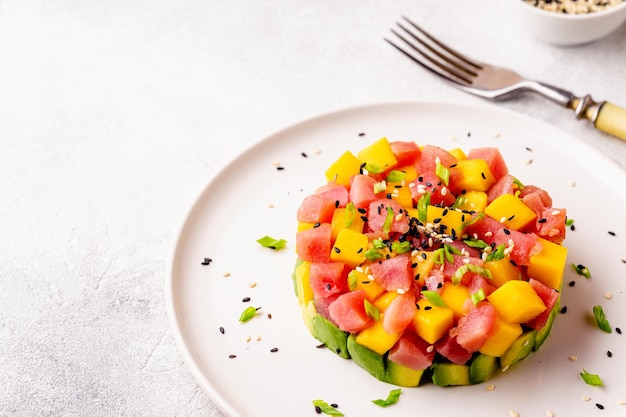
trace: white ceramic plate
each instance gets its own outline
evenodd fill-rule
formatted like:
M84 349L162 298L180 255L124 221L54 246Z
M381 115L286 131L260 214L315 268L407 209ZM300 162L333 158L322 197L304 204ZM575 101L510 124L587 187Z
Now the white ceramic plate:
M185 360L203 389L228 417L316 416L312 401L318 399L337 404L346 417L432 415L508 416L513 409L521 416L544 416L551 411L556 416L591 415L604 407L604 415L626 414L626 373L626 335L604 333L595 326L591 314L593 305L601 304L612 327L626 326L626 271L625 172L574 137L538 121L501 109L438 103L388 103L338 111L298 123L259 142L224 167L201 193L186 218L173 252L167 290L170 313ZM562 300L568 311L558 317L552 334L539 352L484 384L467 387L440 388L431 384L416 388L404 388L398 404L382 409L370 401L385 397L394 386L376 380L353 362L320 348L301 320L290 277L295 260L295 213L303 198L324 183L324 171L346 149L355 152L385 135L391 140L412 140L420 144L434 144L445 148L500 147L511 172L524 183L537 185L551 192L555 207L566 207L576 229L567 233L568 263L585 264L593 276L588 280L567 268ZM279 251L263 248L255 240L265 235L288 240L288 249ZM586 385L578 374L583 370L600 375L606 386L599 388ZM237 320L246 306L261 307L256 317L243 325ZM205 257L213 261L208 265L201 265Z

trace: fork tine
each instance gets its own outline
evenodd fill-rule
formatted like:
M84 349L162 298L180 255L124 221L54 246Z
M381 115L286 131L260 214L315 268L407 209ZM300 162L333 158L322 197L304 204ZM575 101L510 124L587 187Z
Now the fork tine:
M403 19L411 25L414 29L418 31L424 36L440 48L445 51L450 55L470 66L477 70L481 70L483 68L481 64L474 61L444 44L435 38L408 18L403 15ZM422 42L424 45L426 44Z
M449 66L439 61L434 59L428 54L421 50L420 48L392 29L391 32L407 44L412 49L422 57L417 57L413 54L406 51L406 50L387 38L383 38L386 41L410 59L424 68L449 81L464 86L469 86L473 83L468 77L461 74Z

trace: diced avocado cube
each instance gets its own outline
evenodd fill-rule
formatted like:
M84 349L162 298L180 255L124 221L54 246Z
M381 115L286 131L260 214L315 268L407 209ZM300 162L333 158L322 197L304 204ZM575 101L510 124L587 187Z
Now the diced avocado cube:
M500 222L507 228L513 230L520 230L536 219L536 213L522 201L522 200L511 194L505 193L493 200L484 210L485 214L494 219Z
M432 382L438 386L449 386L468 385L470 384L469 373L469 366L450 363L438 363L432 365L433 374L432 375Z
M352 360L376 378L384 381L386 369L384 356L358 343L355 335L351 334L347 340L347 345L348 351Z
M471 384L476 384L481 383L487 380L495 371L498 367L498 357L482 354L478 354L472 361L469 368L469 379Z
M536 338L533 350L536 351L540 349L540 348L547 339L550 334L552 327L557 315L560 313L560 303L561 302L557 301L552 310L545 325L537 332Z
M415 370L399 364L393 361L387 360L386 365L385 382L404 387L413 387L418 386L424 373L424 370Z
M317 313L313 318L313 333L314 337L324 344L327 348L331 350L341 357L348 359L350 357L347 345L348 333L343 331L321 315Z
M508 367L524 359L532 352L535 345L537 331L533 330L528 330L522 334L500 358L500 364L503 369Z

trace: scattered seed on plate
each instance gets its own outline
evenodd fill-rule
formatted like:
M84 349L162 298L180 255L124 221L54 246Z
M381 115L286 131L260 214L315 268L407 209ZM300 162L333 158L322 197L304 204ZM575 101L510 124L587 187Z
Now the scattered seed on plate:
M245 342L250 342L251 340L251 336L249 335L245 338Z
M261 340L261 336L259 335L256 336L256 341L260 341Z
M611 299L613 296L614 295L610 292L608 292L605 294L605 298L607 299Z
M230 272L225 272L224 274L223 272L223 277L229 277L231 276Z
M513 417L519 417L519 413L518 412L514 410L510 410L510 416Z
M601 404L599 403L597 403L595 404L598 409L603 410L605 407Z
M576 182L572 180L569 184L571 188L574 188L576 186Z
M533 163L533 159L529 159L524 162L526 163L524 164L529 165Z
M274 204L271 204L271 203L266 206L269 208L274 208Z
M587 396L583 396L581 399L583 400L581 401L587 402L591 400L591 397Z
M577 361L578 358L577 357L572 355L573 356L569 356L568 359L571 361Z
M549 410L547 410L546 415L548 417L554 417L555 415L553 411Z
M361 132L357 135L360 137L366 136L365 135L365 133L363 132Z
M620 334L621 335L622 333L621 328L617 327L615 329L616 333Z
M607 355L610 359L613 355L612 353L609 349L609 351L607 351Z
M251 301L251 298L249 297L244 297L242 300L242 302L247 302Z
M225 330L223 326L222 328L220 325L219 330L221 334L225 334Z
M285 169L283 166L278 166L275 168L279 171L281 171Z
M309 157L308 156L305 152L301 152L301 156L305 158Z
M270 313L267 314L268 319L272 319L272 314Z
M526 147L525 149L530 152L533 152L533 149L529 147Z
M493 138L498 138L500 137L500 133L498 132L494 132L492 135Z
M274 353L278 351L278 349L279 348L275 347L271 349L270 352Z
M486 387L486 391L491 391L495 390L495 385L493 384L491 384Z
M229 358L232 359L236 358L236 355L232 354L231 355L230 353Z
M256 282L251 282L250 284L249 282L249 287L252 288L256 287L257 283L256 285Z
M612 231L608 231L608 234L612 236L616 236L616 233Z
M201 263L203 265L209 265L212 261L212 259L210 258L205 257Z

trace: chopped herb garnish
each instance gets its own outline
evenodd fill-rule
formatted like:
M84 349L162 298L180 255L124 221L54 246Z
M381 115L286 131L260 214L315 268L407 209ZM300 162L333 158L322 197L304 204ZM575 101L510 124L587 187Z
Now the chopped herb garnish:
M388 206L387 205L385 219L382 227L382 231L386 233L389 233L392 223L394 219L394 212L392 208Z
M328 404L328 403L320 399L316 400L313 400L312 402L317 412L319 409L319 413L323 413L330 416L345 416L342 412Z
M382 399L372 400L373 403L381 407L387 407L397 403L401 394L402 394L402 390L398 388L390 391L386 399Z
M358 283L358 278L357 273L355 270L351 270L348 275L348 280L349 290L352 291L355 289Z
M386 245L381 238L377 238L372 240L372 244L375 249L382 249L386 247Z
M377 194L385 190L386 188L386 183L383 179L383 181L374 183L373 188L374 195L375 194Z
M262 245L262 246L270 249L277 250L284 249L286 246L287 241L283 239L276 239L269 236L265 236L257 240L258 243Z
M397 253L398 254L400 254L408 252L411 250L411 243L408 241L404 241L402 242L396 242L392 243L391 249Z
M473 305L475 306L481 301L483 301L486 297L483 288L479 288L478 291L475 292L470 295Z
M489 246L487 243L482 240L473 238L469 239L463 240L463 244L464 243L468 246L474 248L483 249Z
M365 163L365 164L364 168L370 173L381 173L384 171L379 166L371 163Z
M451 279L454 284L459 284L464 274L469 271L479 274L485 278L492 279L491 270L472 264L464 264L456 270Z
M351 227L352 223L353 223L356 211L356 209L353 202L349 202L346 206L345 224L345 228L347 228Z
M525 187L519 179L515 178L513 180L514 187L515 185L517 189L522 190L525 188Z
M422 290L421 293L433 306L444 307L446 307L446 304L437 291L427 290Z
M464 229L468 226L473 224L480 220L484 217L484 213L480 212L482 213L479 213L471 219L469 221L462 223L459 229Z
M572 219L568 218L567 220L566 218L565 224L566 226L570 226L574 224L574 219Z
M608 321L605 316L602 306L596 304L593 308L593 314L597 324L599 328L603 331L607 333L612 333L612 329Z
M450 173L449 169L438 161L439 162L436 162L435 172L437 176L441 179L444 184L444 185L448 186Z
M406 173L402 171L397 170L393 170L391 171L390 171L386 178L387 183L388 182L400 182L406 177Z
M240 316L239 321L243 323L244 323L252 319L256 314L260 307L256 307L250 306L243 310L243 311Z
M572 263L571 265L575 272L579 275L583 276L587 278L591 278L591 275L589 269L585 266L581 264L576 264Z
M496 261L504 258L505 256L505 252L506 246L503 244L501 244L497 246L495 250L488 254L486 260L489 261Z
M368 316L376 321L380 321L380 310L368 300L364 298L364 305L366 313Z
M594 386L603 386L603 382L600 377L596 374L592 374L583 369L580 373L580 375L584 382L589 385Z
M371 261L375 261L383 257L383 255L375 249L373 248L368 250L367 250L364 255L367 259Z
M417 206L418 212L418 218L421 222L425 222L427 218L427 208L430 203L430 194L431 193L427 192L419 198Z
M459 195L456 199L454 203L449 207L452 209L456 209L464 205L467 201L467 197L463 195Z

